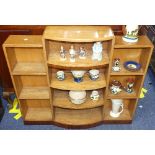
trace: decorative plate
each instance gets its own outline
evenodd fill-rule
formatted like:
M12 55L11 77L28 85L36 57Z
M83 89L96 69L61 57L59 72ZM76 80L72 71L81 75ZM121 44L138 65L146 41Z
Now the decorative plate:
M126 61L124 64L124 66L127 70L132 71L136 71L140 70L141 66L142 65L134 61Z

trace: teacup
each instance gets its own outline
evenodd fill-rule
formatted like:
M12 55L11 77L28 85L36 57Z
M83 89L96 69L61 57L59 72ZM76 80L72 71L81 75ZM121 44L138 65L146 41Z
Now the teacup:
M99 77L99 70L93 69L89 71L89 76L91 80L97 80Z
M83 81L83 77L86 71L80 70L73 70L75 71L71 71L73 75L75 83L76 82L78 82L78 83Z
M64 71L58 71L56 74L57 79L61 81L65 79L65 75Z

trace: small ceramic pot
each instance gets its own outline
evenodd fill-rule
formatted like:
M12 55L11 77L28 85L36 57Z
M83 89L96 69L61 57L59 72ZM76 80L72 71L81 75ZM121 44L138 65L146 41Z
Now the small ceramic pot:
M78 83L83 81L83 77L86 71L80 70L73 70L75 71L71 71L73 75L74 79L74 81Z
M100 94L99 96L99 92L94 90L94 92L93 90L90 96L91 99L95 101L99 100Z
M70 91L69 92L69 96L72 103L77 104L81 104L85 102L86 98L86 91L82 90L84 91L72 90Z
M99 70L93 69L89 71L89 76L91 80L97 80L99 77Z
M110 89L112 94L117 94L122 91L122 85L119 81L115 80L113 80L110 85Z
M61 81L65 79L65 75L64 71L58 71L56 74L57 79Z

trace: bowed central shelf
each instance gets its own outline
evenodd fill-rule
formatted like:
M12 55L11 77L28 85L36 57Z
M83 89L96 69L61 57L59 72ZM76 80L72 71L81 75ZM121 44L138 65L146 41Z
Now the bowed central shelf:
M153 47L149 39L145 36L140 36L138 43L130 44L123 42L121 36L114 36L114 35L110 27L102 26L47 26L43 35L10 35L3 45L4 52L17 97L19 101L23 119L25 124L54 124L66 127L87 127L103 123L130 123L132 122L140 93L144 80L152 52ZM115 79L121 81L125 86L125 79L131 77L135 79L134 93L130 94L123 92L117 95L110 94L109 86L111 81ZM78 105L72 103L69 98L69 90L86 90L87 94L85 103ZM111 99L118 99L116 98L123 99L124 107L123 113L117 118L112 118L109 114L111 110ZM76 56L76 62L70 62L68 52L71 46L72 44L77 52L80 47L84 47L87 56L85 60L80 59ZM102 61L96 61L92 60L92 46L96 41L101 41L103 48L103 57ZM142 67L138 72L132 72L128 71L123 67L123 63L130 60L141 63ZM70 70L87 70L81 83L75 83ZM91 69L100 69L100 77L95 81L90 80L88 71ZM121 60L121 72L113 72L112 69L113 60L119 57ZM90 99L91 90L99 90L100 98L97 102ZM61 61L59 52L62 45L67 52L67 58L65 61ZM65 80L59 81L56 77L56 72L59 70L63 70L66 76Z

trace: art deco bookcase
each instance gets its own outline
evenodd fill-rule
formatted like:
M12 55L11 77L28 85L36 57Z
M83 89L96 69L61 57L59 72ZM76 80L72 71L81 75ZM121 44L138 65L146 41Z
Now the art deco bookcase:
M106 123L130 123L132 122L137 105L140 93L144 80L152 52L153 47L149 39L145 36L140 36L138 43L130 44L123 42L121 36L115 36L109 27L101 26L47 26L43 35L10 35L3 45L3 47L9 70L19 103L23 119L25 124L51 124L62 125L68 127L86 127ZM88 54L86 60L76 59L76 62L72 63L67 59L66 61L62 62L59 57L60 46L62 46L66 49L69 49L72 44L77 51L82 46L85 48ZM123 92L117 95L113 95L109 90L109 85L112 79L118 80L125 85L125 79L131 77L135 79L134 93L130 94ZM87 73L85 74L83 82L79 83L74 82L70 70L89 70L94 68L100 70L100 78L96 81L90 80ZM68 94L69 90L86 90L87 94L86 102L80 105L76 105L70 102ZM111 108L111 103L110 99L117 99L115 98L123 99L125 109L119 118L114 118L109 115ZM93 43L101 40L103 47L103 61L93 61L91 58ZM123 63L128 60L138 61L143 66L138 72L131 72L124 69ZM112 65L113 61L118 56L121 60L122 68L120 72L112 72ZM91 90L98 90L100 93L100 99L94 103L89 97ZM56 73L59 70L65 70L66 77L64 81L57 80Z

